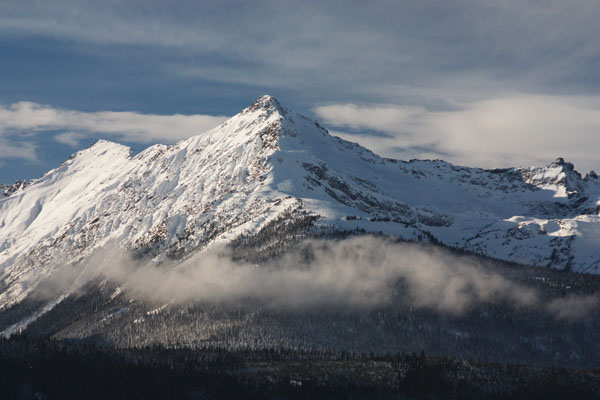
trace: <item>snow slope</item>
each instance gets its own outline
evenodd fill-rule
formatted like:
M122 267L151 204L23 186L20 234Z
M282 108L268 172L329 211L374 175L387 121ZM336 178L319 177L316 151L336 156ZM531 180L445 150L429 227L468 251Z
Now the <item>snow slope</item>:
M75 154L65 163L36 180L17 187L4 187L0 202L0 308L19 301L58 265L76 263L103 246L114 244L137 253L156 257L180 257L218 242L228 242L243 234L252 234L291 209L319 216L316 224L323 229L363 230L399 236L409 240L430 240L497 258L535 265L597 273L600 261L597 243L600 238L600 179L592 172L584 178L560 158L543 168L488 170L455 166L440 160L401 161L382 158L360 146L332 136L317 123L282 106L272 96L263 96L250 106L215 129L171 146L155 145L132 158L128 147L106 141L99 141L91 147Z

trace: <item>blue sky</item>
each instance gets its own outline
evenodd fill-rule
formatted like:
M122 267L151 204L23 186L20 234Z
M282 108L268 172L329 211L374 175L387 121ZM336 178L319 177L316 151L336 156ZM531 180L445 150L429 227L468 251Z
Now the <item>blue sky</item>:
M543 165L560 156L572 161L581 172L600 168L600 71L600 3L596 0L546 1L325 1L237 1L51 1L5 0L0 3L0 182L9 183L19 178L34 178L64 161L71 154L102 138L129 144L136 152L154 143L172 143L204 131L237 112L264 93L272 94L288 107L318 119L335 134L360 143L385 156L400 158L441 158L459 164L486 167Z

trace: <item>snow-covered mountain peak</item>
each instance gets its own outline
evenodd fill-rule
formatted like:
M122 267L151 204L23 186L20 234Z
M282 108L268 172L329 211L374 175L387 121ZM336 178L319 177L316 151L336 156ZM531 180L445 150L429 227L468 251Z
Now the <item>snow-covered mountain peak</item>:
M316 122L281 105L278 100L268 94L258 99L239 113L212 130L191 138L174 146L176 148L186 148L190 151L197 151L202 148L210 147L213 152L212 158L229 153L235 148L235 153L252 153L253 155L246 158L246 162L253 163L250 159L259 154L262 158L270 155L275 151L285 151L285 148L297 150L318 151L323 141L340 140L329 135L327 131Z
M563 157L558 157L558 158L549 164L548 164L547 168L559 167L563 167L565 169L572 171L574 170L574 166L571 162L566 162Z
M275 111L281 114L285 114L287 111L279 102L276 98L272 96L267 94L260 97L248 107L242 111L242 113L251 112L258 110Z
M288 112L274 97L267 95L261 97L237 114L217 127L205 133L202 133L182 143L183 145L194 144L204 141L209 141L213 143L222 140L226 142L230 142L232 138L237 137L239 141L245 142L250 138L261 134L264 130L276 131L280 134L282 122Z
M88 148L81 151L75 154L75 157L81 156L88 157L95 157L93 158L102 157L123 157L127 158L130 156L131 150L129 147L118 143L106 140L98 140Z
M50 272L58 259L62 263L76 263L107 243L115 243L127 250L157 259L183 256L219 242L229 243L269 230L272 238L287 237L273 227L276 221L282 221L286 231L309 222L315 231L365 231L393 235L409 240L429 240L502 259L588 272L600 264L596 249L600 230L600 179L583 178L562 158L542 168L487 170L455 166L446 162L425 160L406 162L382 158L361 146L330 135L320 124L281 105L274 97L265 95L218 127L170 146L154 145L131 158L129 147L103 140L82 151L32 183L3 189L9 196L0 197L0 273L6 289L0 293L0 306L17 301Z
M559 157L548 165L542 168L534 167L522 170L525 181L541 189L554 190L556 193L555 197L560 197L571 198L585 196L585 182L580 173L576 171L573 164Z

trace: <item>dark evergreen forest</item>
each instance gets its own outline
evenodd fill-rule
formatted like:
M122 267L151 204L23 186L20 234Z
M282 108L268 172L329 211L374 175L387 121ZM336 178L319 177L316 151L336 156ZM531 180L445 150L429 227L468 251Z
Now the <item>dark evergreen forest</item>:
M396 295L390 303L366 307L347 305L276 308L252 299L233 303L190 302L165 304L147 301L119 289L118 283L100 278L92 280L14 335L0 340L0 397L9 399L126 398L170 399L299 398L329 399L376 398L416 399L600 399L600 316L597 308L573 318L559 318L542 309L521 307L508 301L481 302L456 315L412 305L403 296L402 282L396 282ZM253 237L241 237L232 245L234 258L263 266L309 237L337 240L360 232L310 232L312 219L301 214L295 218L278 220ZM480 260L488 269L540 293L543 302L568 296L592 296L600 291L600 277L506 263L469 255ZM49 299L32 296L0 313L0 332L40 311ZM432 244L414 244L427 250ZM449 254L460 254L458 250L446 249Z
M162 346L127 349L93 345L85 341L60 341L21 335L0 341L0 392L5 399L175 399L302 399L375 399L380 398L423 399L597 399L600 394L600 372L561 368L545 368L519 365L477 362L428 356L424 353L418 354L369 355L341 352L295 351L279 348L257 350L212 348L196 349L168 349Z

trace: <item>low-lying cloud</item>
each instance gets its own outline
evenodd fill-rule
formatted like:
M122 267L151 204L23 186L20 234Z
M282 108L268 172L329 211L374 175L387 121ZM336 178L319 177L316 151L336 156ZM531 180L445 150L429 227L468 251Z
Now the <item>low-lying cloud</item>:
M422 107L412 107L393 105L334 104L315 108L315 112L325 123L335 127L384 132L383 136L363 134L336 132L339 136L360 143L384 156L404 158L439 158L464 165L484 167L498 167L543 165L560 156L574 163L579 171L600 170L595 148L600 147L600 98L514 94L509 96L494 98L458 105L457 109L446 111L432 111Z
M226 303L256 300L273 307L312 307L324 305L345 305L361 307L373 307L399 301L418 308L459 315L482 303L505 303L517 308L539 308L560 319L578 319L586 316L598 308L598 296L572 296L545 301L537 290L511 280L481 263L477 257L460 256L441 248L394 242L373 237L357 237L339 241L306 241L300 247L268 265L256 265L233 261L226 250L203 252L179 264L155 264L134 260L118 251L103 251L93 256L77 279L80 285L99 275L109 278L133 296L164 303L211 302Z
M600 303L600 298L597 293L592 295L582 296L572 295L562 298L553 299L548 305L548 310L559 319L574 320L589 316L593 311L598 310L598 306Z

